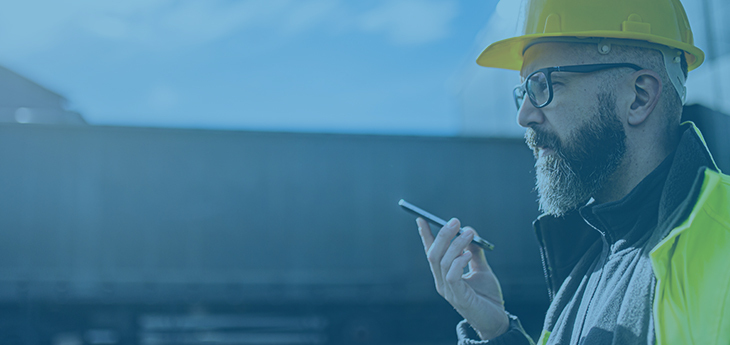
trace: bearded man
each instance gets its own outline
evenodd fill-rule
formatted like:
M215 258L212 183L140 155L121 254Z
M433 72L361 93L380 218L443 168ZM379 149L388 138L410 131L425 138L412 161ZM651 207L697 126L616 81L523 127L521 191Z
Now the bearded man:
M531 0L526 3L525 35L491 44L478 58L479 65L519 70L524 82L514 90L519 124L526 128L526 141L536 157L536 183L542 215L534 224L541 250L551 302L538 344L730 344L730 177L720 173L693 123L680 124L687 72L701 65L704 53L693 45L690 27L679 0ZM469 228L452 241L460 226L454 218L434 237L424 219L416 219L438 291L465 319L457 327L460 344L532 344L516 317L505 311L500 285L479 247L470 243L476 230ZM470 273L462 274L468 264Z

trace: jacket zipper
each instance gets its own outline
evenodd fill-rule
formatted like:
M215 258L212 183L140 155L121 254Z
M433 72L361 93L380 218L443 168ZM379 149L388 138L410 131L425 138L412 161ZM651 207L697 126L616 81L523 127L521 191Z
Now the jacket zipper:
M573 344L578 344L583 333L586 321L586 317L588 314L592 304L595 294L604 274L604 270L606 263L607 265L609 250L610 246L609 246L606 233L597 228L586 219L582 217L583 219L590 227L599 232L603 245L601 256L601 270L596 282L590 293L590 297L587 305L583 314L584 315L580 315L581 323L577 338Z

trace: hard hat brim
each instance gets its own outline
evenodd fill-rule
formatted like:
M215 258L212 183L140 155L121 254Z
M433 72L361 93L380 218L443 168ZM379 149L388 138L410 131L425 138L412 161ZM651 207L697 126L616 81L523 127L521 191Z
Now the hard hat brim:
M520 71L523 63L523 54L525 49L529 44L538 39L554 37L567 38L567 37L586 38L610 38L635 40L658 44L682 50L684 50L689 72L690 71L700 66L704 60L704 52L695 46L654 35L631 32L603 31L582 31L584 32L546 33L524 35L503 40L494 43L488 46L479 56L476 61L480 66L497 68Z

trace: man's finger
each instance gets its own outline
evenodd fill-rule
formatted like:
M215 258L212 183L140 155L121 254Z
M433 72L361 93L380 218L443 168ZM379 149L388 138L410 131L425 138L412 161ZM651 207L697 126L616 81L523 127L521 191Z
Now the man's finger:
M450 245L451 241L459 230L459 221L455 218L453 218L443 227L439 231L428 250L427 255L428 259L433 265L438 266Z
M469 244L473 238L474 234L473 230L467 231L458 236L451 244L441 260L441 268L444 273L447 273L449 269L452 265L453 261L462 254ZM466 263L463 265L466 266Z
M444 255L451 242L451 240L456 234L459 228L459 224L458 220L454 218L445 226L441 228L441 229L434 239L426 254L429 263L436 282L437 287L443 283L443 275L445 272L441 272L441 262Z
M434 236L432 235L430 227L427 221L420 217L419 216L416 220L420 237L421 237L425 252L427 252L431 246L434 240Z
M470 243L468 246L468 250L473 253L472 257L469 263L470 270L474 271L491 272L492 270L486 259L483 249L474 243ZM469 230L474 231L475 236L479 236L474 229L470 227L465 227L464 230L465 231Z
M467 284L463 279L463 271L472 256L471 252L467 251L458 257L453 261L446 274L444 280L445 280L444 289L446 294L452 298L447 300L455 306L462 305L469 294L467 290L470 289Z
M464 269L471 258L473 254L469 251L467 251L454 259L445 277L446 281L453 285L462 279Z

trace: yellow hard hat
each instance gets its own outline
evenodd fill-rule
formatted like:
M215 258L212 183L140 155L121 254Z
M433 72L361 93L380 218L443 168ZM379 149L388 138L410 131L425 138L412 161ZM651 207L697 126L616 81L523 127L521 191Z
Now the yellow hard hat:
M521 70L524 50L535 40L547 38L609 38L642 41L678 49L684 52L689 71L697 68L704 61L704 53L694 45L692 32L685 11L679 0L527 0L525 7L525 20L524 35L496 42L487 47L476 60L479 65L513 70Z

